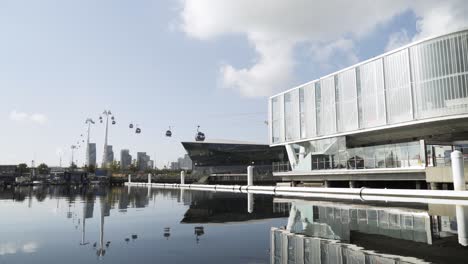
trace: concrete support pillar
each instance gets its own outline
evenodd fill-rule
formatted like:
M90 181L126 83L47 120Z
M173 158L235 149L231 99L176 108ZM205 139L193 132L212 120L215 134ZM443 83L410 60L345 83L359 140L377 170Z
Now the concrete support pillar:
M247 208L248 213L252 213L254 209L254 194L252 193L248 193L247 196L248 200L247 198L248 203Z
M248 166L247 169L247 184L248 186L252 186L254 185L253 182L254 170L254 166Z
M151 173L148 173L148 184L151 184L152 182L152 177Z
M180 184L185 184L185 180L186 172L182 170L180 173Z
M422 187L421 186L421 182L420 181L416 181L415 187L417 188L415 189L421 189Z
M464 246L468 246L468 206L456 205L456 212L457 226L458 240L460 244Z
M356 184L355 181L349 181L349 188L356 188Z
M329 188L330 186L330 182L326 180L325 180L323 184L323 185L325 188Z
M131 174L128 174L128 183L131 183Z
M440 190L441 188L440 183L435 182L431 182L430 184L431 190Z
M463 155L460 151L456 150L451 153L452 173L454 186L454 190L459 191L467 190L466 189L464 174L464 164Z

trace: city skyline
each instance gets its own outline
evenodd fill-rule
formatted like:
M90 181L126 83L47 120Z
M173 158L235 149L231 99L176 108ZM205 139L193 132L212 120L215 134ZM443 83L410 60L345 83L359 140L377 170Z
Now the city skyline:
M0 120L5 126L0 142L3 151L0 155L0 164L41 163L57 166L62 158L62 164L68 164L71 159L70 147L86 133L85 119L91 118L96 121L104 109L111 109L117 117L117 125L109 127L109 145L113 146L115 153L122 149L129 149L133 154L143 150L155 158L156 166L161 167L186 153L179 142L193 140L198 124L209 139L230 139L268 143L268 128L264 122L269 117L266 97L379 54L412 41L445 31L467 26L467 5L462 1L428 1L423 4L415 1L397 1L390 3L348 3L344 2L316 3L305 1L272 3L270 12L265 12L261 2L237 1L221 4L217 2L172 1L108 2L87 1L60 3L53 1L30 2L26 5L15 1L9 2L0 11L0 29L6 41L0 43L0 70L4 73L0 85L4 101L0 106ZM96 143L96 157L103 158L104 126L98 122L91 127L91 142ZM75 159L82 165L86 157L86 144L75 150ZM278 17L283 13L297 14L291 23L283 23ZM130 123L138 124L143 133L137 135L128 127ZM174 136L169 138L164 135L170 125ZM376 15L362 17L363 12ZM248 17L244 16L245 10L251 12Z

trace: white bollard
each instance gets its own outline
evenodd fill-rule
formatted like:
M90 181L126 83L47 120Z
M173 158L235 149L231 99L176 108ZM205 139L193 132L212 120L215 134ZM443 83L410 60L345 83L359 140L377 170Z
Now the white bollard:
M151 184L151 177L152 177L151 173L148 173L148 184Z
M460 151L456 150L451 153L452 173L453 178L454 190L458 191L462 191L466 190L465 184L464 171L464 166L463 155Z
M180 184L185 184L185 175L186 175L185 171L181 171L180 176Z
M248 200L247 198L248 203L247 208L248 213L252 213L254 209L254 195L253 193L249 193L247 194L248 198L247 196Z
M456 205L456 212L457 226L458 240L460 244L464 246L468 246L468 206Z
M253 180L254 170L254 166L248 166L247 169L247 185L249 186L253 186Z
M128 177L128 183L131 183L131 174L129 174Z

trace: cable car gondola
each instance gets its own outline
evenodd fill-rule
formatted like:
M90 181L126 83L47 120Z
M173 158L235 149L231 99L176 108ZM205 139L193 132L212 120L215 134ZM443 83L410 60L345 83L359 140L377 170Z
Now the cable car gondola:
M135 131L136 134L140 134L141 132L141 130L138 126L137 124L137 127Z
M131 129L134 127L133 123L130 123L129 126L130 130Z
M203 132L199 131L200 126L197 126L197 133L195 137L195 140L198 141L204 141L205 139L205 134Z
M112 125L115 125L116 123L116 121L114 119L112 122Z
M172 135L171 128L170 125L168 130L167 130L165 135L167 136L165 137L171 137Z

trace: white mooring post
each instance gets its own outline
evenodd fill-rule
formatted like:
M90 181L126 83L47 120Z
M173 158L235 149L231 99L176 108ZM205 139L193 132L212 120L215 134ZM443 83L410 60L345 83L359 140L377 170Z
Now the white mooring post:
M148 173L148 184L151 184L151 177L152 177L151 173Z
M253 193L249 193L247 194L248 198L247 196L248 200L247 198L248 203L247 208L248 213L252 213L254 209L254 195Z
M468 207L466 206L460 205L456 205L456 209L457 229L459 245L460 244L464 246L468 246Z
M182 170L180 173L180 184L185 184L185 175L186 175L185 171Z
M454 190L458 191L462 191L466 190L464 174L464 164L463 155L460 151L456 150L451 153L452 173L453 178Z
M131 183L131 174L128 174L128 183Z
M249 186L253 186L253 180L254 170L254 166L248 166L247 169L247 185Z

